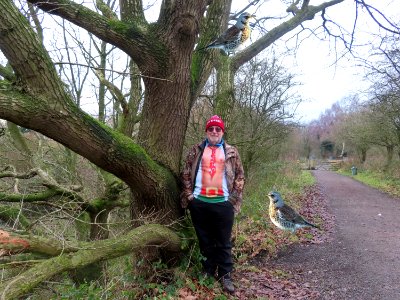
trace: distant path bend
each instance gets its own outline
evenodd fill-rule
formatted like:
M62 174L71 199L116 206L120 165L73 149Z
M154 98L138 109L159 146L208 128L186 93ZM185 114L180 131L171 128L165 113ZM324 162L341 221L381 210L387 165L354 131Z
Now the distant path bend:
M320 244L298 245L292 247L273 263L278 266L301 270L303 282L318 290L321 294L321 299L331 299L340 300L344 299L361 300L377 299L382 300L391 300L400 299L400 199L391 197L384 193L369 187L351 178L328 171L312 171L327 198L328 211L335 216L335 229L331 241Z

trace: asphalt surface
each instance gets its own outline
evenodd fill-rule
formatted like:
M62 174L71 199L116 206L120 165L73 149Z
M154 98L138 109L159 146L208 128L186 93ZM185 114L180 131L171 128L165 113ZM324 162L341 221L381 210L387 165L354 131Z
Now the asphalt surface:
M291 247L275 261L276 265L285 268L297 269L301 273L303 284L311 287L320 292L320 299L333 299L337 300L346 299L364 300L375 299L400 300L400 200L363 184L351 178L328 171L314 171L313 173L327 200L327 210L335 217L335 226L330 240L321 244L297 245Z

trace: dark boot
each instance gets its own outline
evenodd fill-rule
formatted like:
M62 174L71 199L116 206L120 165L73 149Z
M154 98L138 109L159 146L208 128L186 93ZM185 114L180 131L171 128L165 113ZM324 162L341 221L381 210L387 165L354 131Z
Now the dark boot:
M226 291L231 294L233 294L235 289L233 283L229 274L227 274L220 278L222 286L224 291Z

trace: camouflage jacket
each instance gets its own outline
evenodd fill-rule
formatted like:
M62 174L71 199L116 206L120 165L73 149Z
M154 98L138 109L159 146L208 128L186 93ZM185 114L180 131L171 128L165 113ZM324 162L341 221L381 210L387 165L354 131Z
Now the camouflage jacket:
M238 213L241 207L244 182L244 172L241 160L238 152L236 148L224 142L225 158L225 176L226 176L229 193L229 200L233 205L235 212ZM181 204L183 208L187 208L189 201L193 201L193 196L194 184L201 159L206 143L204 140L203 142L195 145L190 149L187 155L183 169L181 173L182 190L181 197Z

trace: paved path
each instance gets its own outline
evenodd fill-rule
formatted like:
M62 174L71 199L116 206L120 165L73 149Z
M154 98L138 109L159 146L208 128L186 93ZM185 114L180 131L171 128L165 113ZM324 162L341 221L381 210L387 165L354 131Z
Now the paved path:
M400 300L400 199L396 199L347 177L328 171L314 171L313 173L327 198L328 211L334 215L336 225L331 241L325 243L305 246L298 245L291 248L275 262L278 266L294 268L303 274L304 283L320 291L322 299L347 299L364 300L375 299Z

